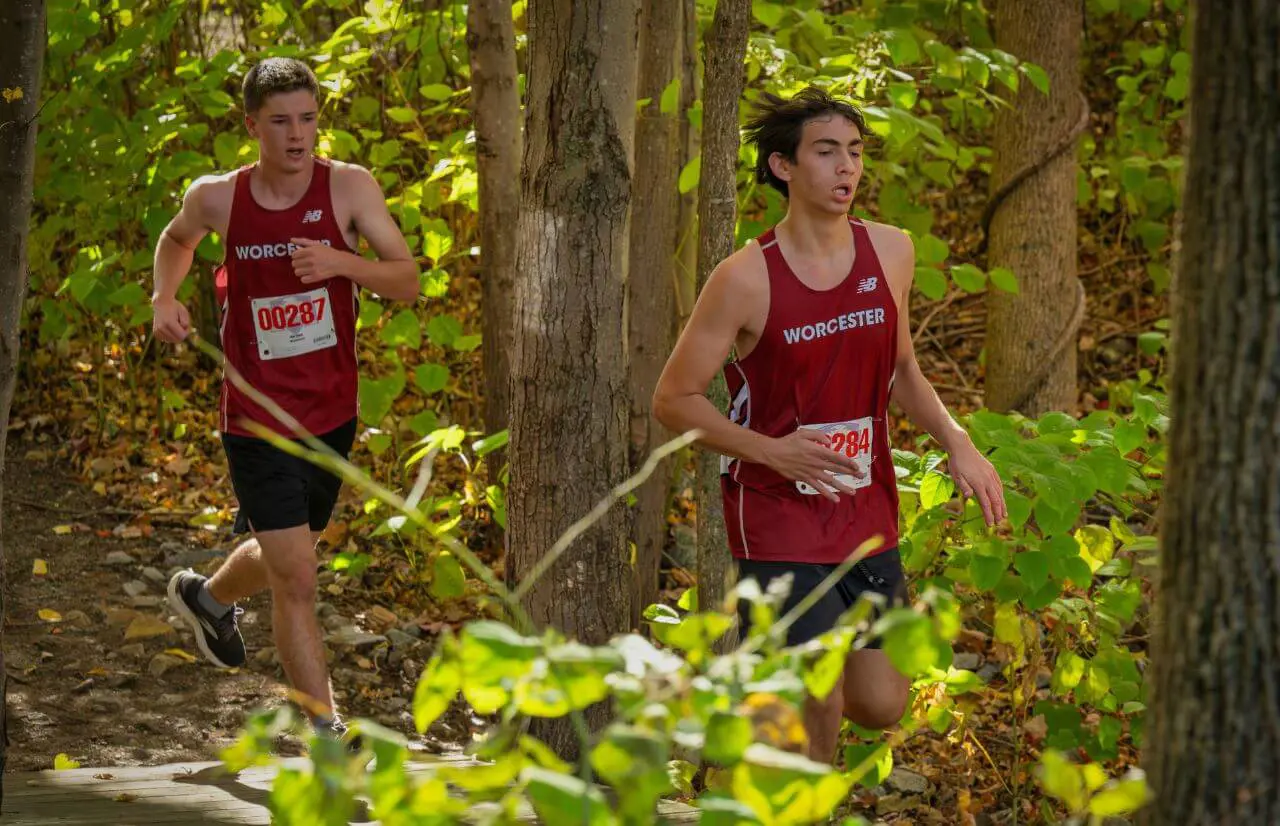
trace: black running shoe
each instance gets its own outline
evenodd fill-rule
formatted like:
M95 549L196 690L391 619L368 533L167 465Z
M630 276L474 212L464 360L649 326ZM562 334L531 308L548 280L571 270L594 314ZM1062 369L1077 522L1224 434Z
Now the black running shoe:
M345 744L347 755L353 755L360 752L364 744L363 738L357 733L351 732L348 726L339 714L335 713L330 717L320 717L312 718L312 724L317 736L339 741Z
M244 642L237 625L237 619L243 610L235 606L221 617L214 616L200 605L197 594L208 578L188 570L177 573L170 579L167 590L168 600L174 611L188 623L194 633L199 650L215 665L226 668L240 667L246 662L246 652Z

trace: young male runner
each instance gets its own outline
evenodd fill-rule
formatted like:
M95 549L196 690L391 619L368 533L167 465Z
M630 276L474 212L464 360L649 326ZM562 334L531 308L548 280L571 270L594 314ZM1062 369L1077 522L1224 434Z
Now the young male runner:
M216 232L225 246L224 262L216 274L223 350L230 366L344 458L352 446L357 408L357 368L355 326L360 286L391 300L414 301L419 293L418 268L374 178L363 167L314 157L317 132L317 82L311 70L299 60L272 57L251 68L242 87L246 127L259 144L259 162L237 171L200 178L186 192L181 210L165 229L155 251L154 332L161 341L180 342L191 331L188 311L175 296L191 267L196 246L207 233ZM317 542L331 515L341 484L337 477L273 447L246 427L252 421L293 439L298 437L226 379L220 402L220 429L240 510L234 530L254 536L239 546L209 580L191 571L176 573L167 587L171 606L192 628L199 648L216 666L235 667L245 663L244 643L237 626L237 602L269 588L272 593L273 636L284 670L293 688L314 700L323 711L312 718L318 729L341 736L346 728L336 713L316 614ZM375 262L354 253L361 236L379 257Z
M756 176L788 197L788 213L777 226L721 262L709 278L659 380L653 401L656 418L673 431L703 430L702 446L726 456L722 478L726 527L740 578L755 577L764 588L772 578L789 572L794 578L787 611L867 539L883 537L879 550L860 562L788 631L788 645L805 642L830 629L865 590L897 600L905 596L904 574L897 548L898 504L886 416L890 398L948 451L950 472L963 495L977 497L988 525L1006 517L1000 478L944 407L916 361L906 310L915 267L911 237L897 228L848 216L863 168L865 120L854 106L811 86L788 100L764 94L747 132L758 151ZM903 715L910 685L880 650L865 648L850 653L842 678L825 702L810 698L804 711L811 758L830 762L836 751L841 715L870 729L890 726ZM707 400L705 390L723 365L732 403L727 417ZM737 359L724 365L732 348Z

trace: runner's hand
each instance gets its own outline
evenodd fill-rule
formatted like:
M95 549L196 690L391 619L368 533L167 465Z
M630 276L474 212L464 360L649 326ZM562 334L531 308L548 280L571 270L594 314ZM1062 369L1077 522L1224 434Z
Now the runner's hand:
M838 501L838 493L854 494L855 490L836 478L836 473L862 479L866 473L855 460L831 449L829 436L817 430L801 428L785 436L773 439L766 450L763 463L790 480L804 482L832 501Z
M190 332L190 316L184 305L175 298L153 300L153 330L156 337L162 341L173 343L182 342Z
M952 477L961 493L967 498L976 498L982 510L986 524L991 527L1008 517L1002 481L992 465L972 444L955 451L949 458L949 467Z
M291 255L294 272L304 284L320 282L349 273L351 254L333 248L316 240L301 238L292 238L291 242L296 248Z

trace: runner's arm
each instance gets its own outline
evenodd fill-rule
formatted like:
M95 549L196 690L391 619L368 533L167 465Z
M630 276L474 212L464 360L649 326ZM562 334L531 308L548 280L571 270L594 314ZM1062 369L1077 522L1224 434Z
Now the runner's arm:
M898 343L893 386L891 397L914 423L930 434L949 455L949 469L963 496L977 498L988 524L995 524L1007 516L1001 480L988 460L978 452L969 435L950 414L920 367L914 349L909 313L909 301L915 266L914 249L910 237L895 229L890 236L885 264L897 270L891 283L900 284Z
M196 247L212 229L209 214L209 204L214 184L210 178L201 178L193 182L184 195L182 206L177 214L163 230L155 250L153 268L154 279L152 300L154 333L159 340L174 343L184 340L190 330L190 315L176 296L191 268Z
M653 398L654 417L670 430L681 433L696 429L703 432L698 445L721 454L768 466L789 479L807 483L834 501L840 492L852 495L853 489L834 477L836 473L862 477L865 472L850 458L827 448L827 436L815 430L799 429L781 438L770 437L733 423L708 400L705 393L716 373L722 368L738 334L749 322L752 282L743 251L722 262L711 275L659 379Z
M366 240L379 259L372 261L361 256L354 256L348 278L386 299L411 302L416 300L420 291L419 268L398 226L388 211L384 194L371 173L359 166L348 166L343 170L351 182L354 208L352 214L358 233Z

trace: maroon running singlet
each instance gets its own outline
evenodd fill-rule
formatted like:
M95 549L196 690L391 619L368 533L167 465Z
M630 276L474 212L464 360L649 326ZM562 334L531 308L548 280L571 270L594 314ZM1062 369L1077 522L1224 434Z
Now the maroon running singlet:
M221 312L221 340L226 359L252 386L271 398L313 434L326 434L356 417L358 380L355 333L359 293L353 281L339 277L305 285L294 272L291 258L293 238L313 239L343 251L351 251L335 218L330 191L331 166L326 160L315 158L311 183L300 201L287 209L273 210L258 205L250 190L251 166L237 172L223 265L217 270L215 281ZM252 436L242 423L245 418L294 439L295 435L224 377L220 409L220 427L223 433Z
M828 433L832 449L854 458L867 473L864 478L838 477L856 493L842 494L834 503L804 483L791 481L764 465L738 460L722 460L724 513L731 550L736 557L753 560L837 564L849 556L863 541L878 535L884 537L878 552L895 548L898 538L898 497L886 420L897 350L898 315L895 302L864 223L850 218L856 256L849 275L831 290L813 290L798 279L780 251L773 229L757 239L767 262L770 302L765 328L756 347L744 358L727 364L725 371L731 401L730 420L770 437L782 437L803 426Z

